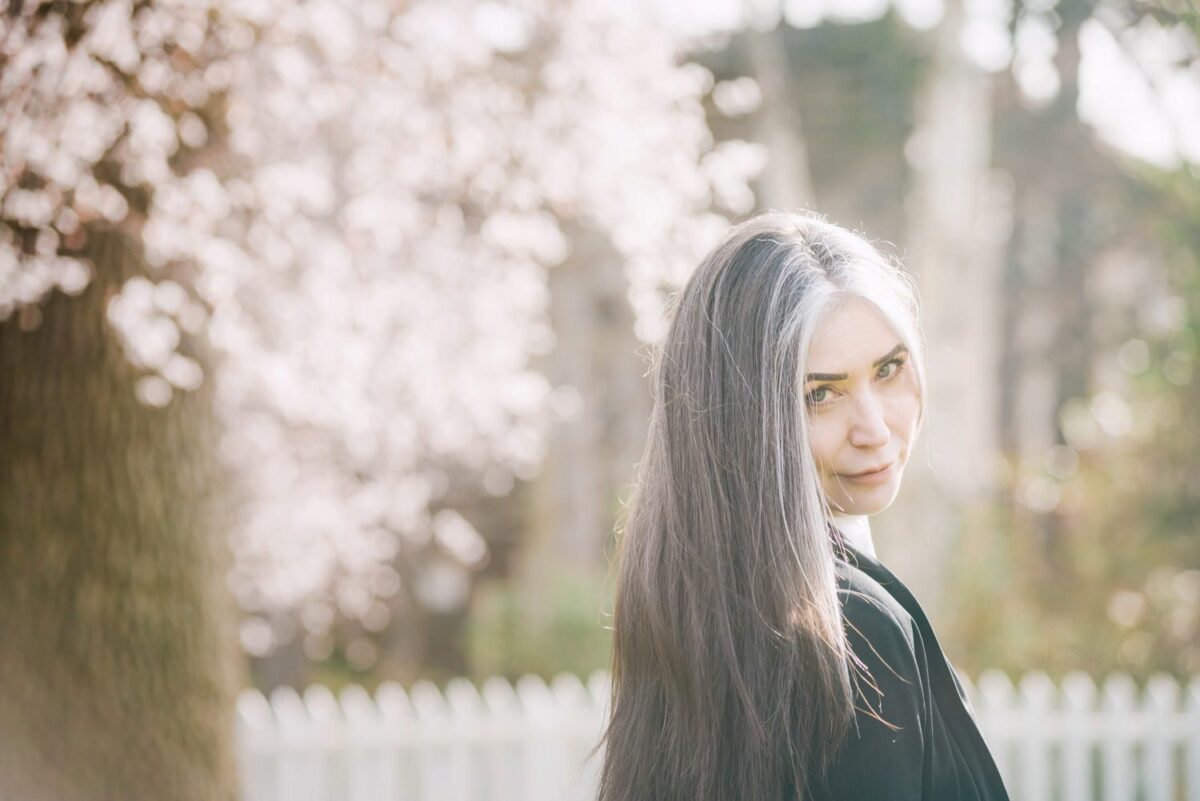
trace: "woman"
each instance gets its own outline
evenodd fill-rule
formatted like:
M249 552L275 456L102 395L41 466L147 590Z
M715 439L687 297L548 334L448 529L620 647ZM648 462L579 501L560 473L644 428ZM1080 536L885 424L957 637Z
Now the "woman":
M925 378L915 293L906 275L863 239L812 214L770 212L741 223L705 258L675 301L671 326L654 365L655 406L633 500L623 528L615 602L611 716L601 744L605 749L599 801L774 801L778 799L916 800L1008 799L1000 776L975 723L965 695L914 597L875 557L866 517L891 504L923 416Z

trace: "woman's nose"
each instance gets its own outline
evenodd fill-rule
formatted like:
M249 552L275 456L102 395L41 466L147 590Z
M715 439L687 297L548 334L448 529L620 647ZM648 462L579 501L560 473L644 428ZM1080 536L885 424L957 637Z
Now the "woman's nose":
M854 419L850 428L849 442L855 447L864 448L881 447L889 442L890 432L885 419L882 399L872 392L867 392L854 403Z

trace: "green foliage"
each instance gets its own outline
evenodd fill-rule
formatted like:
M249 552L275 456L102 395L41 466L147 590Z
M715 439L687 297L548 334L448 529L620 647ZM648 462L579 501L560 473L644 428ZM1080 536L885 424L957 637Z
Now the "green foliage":
M1182 303L1183 323L1165 336L1135 340L1145 364L1132 366L1132 389L1124 399L1131 423L1129 433L1099 448L1071 450L1078 463L1037 474L1060 494L1052 513L1040 514L1008 500L1027 476L1015 475L1005 500L977 512L965 527L953 596L961 601L952 628L962 668L971 673L988 666L1018 672L1037 667L1055 675L1076 668L1098 675L1117 670L1142 678L1162 670L1183 677L1200 672L1200 489L1196 480L1200 432L1193 422L1200 417L1200 386L1194 368L1200 348L1200 175L1189 167L1175 172L1142 175L1142 201L1138 206L1151 241L1162 247L1172 295ZM1064 429L1075 412L1087 418L1095 408L1082 401L1063 409Z
M501 675L513 679L530 672L548 678L560 672L571 672L584 677L596 670L608 668L611 651L611 624L607 610L611 610L611 592L603 576L558 569L544 584L546 597L533 599L515 579L479 587L467 627L466 648L473 678Z

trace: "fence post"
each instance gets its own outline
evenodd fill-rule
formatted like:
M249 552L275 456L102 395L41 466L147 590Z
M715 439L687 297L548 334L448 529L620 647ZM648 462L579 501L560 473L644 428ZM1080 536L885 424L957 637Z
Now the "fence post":
M417 761L421 790L417 798L421 801L444 801L449 798L458 801L464 794L460 788L464 778L455 772L452 757L452 736L453 728L450 710L441 693L433 683L422 680L414 685L409 696L416 714L417 730L420 736L417 748Z
M978 706L981 718L979 725L1003 779L1010 792L1015 778L1012 767L1012 743L1020 737L1020 722L1016 708L1015 691L1009 677L1000 670L990 669L984 671L980 676L978 684L981 702Z
M1175 767L1172 752L1176 738L1176 733L1170 724L1178 707L1180 693L1179 686L1170 675L1159 673L1150 677L1146 687L1144 707L1147 722L1144 770L1146 801L1177 801Z
M314 684L306 688L302 696L310 723L313 749L311 760L320 764L320 783L314 790L316 797L322 801L342 801L346 795L346 741L344 721L341 710L331 690L324 685Z
M1058 732L1051 731L1056 707L1057 689L1051 679L1042 671L1031 671L1020 679L1020 693L1022 717L1025 723L1020 742L1021 764L1021 788L1020 797L1025 801L1050 801L1052 786L1050 750Z
M587 682L587 689L590 696L593 709L593 713L597 726L598 742L604 735L611 712L611 683L609 673L601 669L592 673ZM593 758L592 781L598 793L605 755L605 747L600 747Z
M1187 789L1186 801L1200 801L1200 675L1192 677L1187 687L1186 700L1183 706L1184 711L1185 741L1183 751L1184 758L1185 778Z
M278 724L280 736L279 767L279 797L288 801L319 801L318 791L323 782L323 762L314 758L319 755L307 709L296 690L290 687L278 687L271 694L270 699Z
M406 692L397 682L385 681L377 688L375 701L379 709L384 736L382 761L384 768L380 784L380 797L386 801L397 799L419 799L421 794L419 757L420 737L415 710Z
M527 727L526 715L512 685L503 677L491 677L484 682L482 694L489 710L490 725L495 745L489 753L489 774L496 801L530 798L532 792L528 785L522 760L524 747L523 737Z
M599 733L595 724L590 694L576 675L564 672L555 676L551 684L551 689L556 701L563 724L564 742L563 747L569 790L563 797L565 801L588 801L596 797L595 764L587 759L587 752L594 745Z
M554 697L542 679L534 675L526 675L517 680L516 691L525 711L528 727L525 742L525 756L524 760L527 796L521 801L561 801L561 794L565 788L561 742L557 726L560 719Z
M1092 759L1096 717L1095 713L1098 690L1091 676L1079 671L1072 671L1065 675L1061 684L1064 702L1063 769L1063 801L1091 801L1095 798Z
M1136 788L1133 744L1135 736L1133 722L1137 716L1136 687L1132 678L1126 674L1112 674L1105 680L1102 692L1102 710L1104 718L1106 736L1102 745L1103 761L1103 801L1129 801L1135 797Z
M243 798L247 801L277 801L279 773L276 762L278 758L278 733L274 715L266 698L257 689L244 689L237 696L238 743L240 762L239 768Z
M340 705L345 723L346 779L347 801L374 801L375 783L382 780L383 764L382 754L387 749L384 740L379 709L362 686L352 684L343 688L340 694Z
M481 771L481 765L486 764L487 754L493 744L488 734L484 703L474 685L464 678L455 678L448 683L445 694L453 721L451 755L451 762L459 781L456 788L459 794L446 796L453 801L478 801L487 790L487 782Z

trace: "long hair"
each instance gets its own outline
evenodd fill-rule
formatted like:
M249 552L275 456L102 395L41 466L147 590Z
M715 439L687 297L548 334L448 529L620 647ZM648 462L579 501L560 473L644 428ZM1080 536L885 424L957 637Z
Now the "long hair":
M866 240L811 213L767 212L734 226L701 263L672 303L670 327L652 365L654 404L646 446L620 533L614 607L610 717L597 749L605 749L598 801L768 801L809 796L833 759L853 719L855 679L838 595L828 507L809 445L801 379L814 333L825 314L850 295L874 303L907 343L920 387L925 385L915 286L899 266L886 259Z

